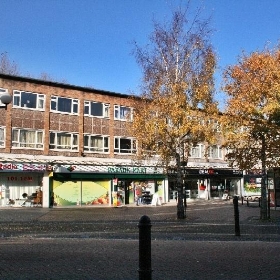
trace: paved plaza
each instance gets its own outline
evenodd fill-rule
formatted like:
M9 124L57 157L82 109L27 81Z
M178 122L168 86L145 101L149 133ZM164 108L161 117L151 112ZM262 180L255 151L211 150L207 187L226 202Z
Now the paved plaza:
M280 243L280 211L271 209L269 221L259 221L260 210L257 204L253 204L249 207L239 204L240 236L235 236L235 228L234 211L232 201L198 201L188 203L187 212L187 218L183 220L176 220L176 205L171 203L167 205L154 207L145 205L137 207L104 208L100 207L60 208L45 209L41 208L0 208L0 279L138 279L139 255L139 234L138 221L144 215L150 216L152 225L151 229L152 261L152 279L274 279L280 279L279 261Z

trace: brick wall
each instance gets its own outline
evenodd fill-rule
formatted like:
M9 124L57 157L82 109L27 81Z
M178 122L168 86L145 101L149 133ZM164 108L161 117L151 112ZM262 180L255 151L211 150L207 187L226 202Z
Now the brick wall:
M126 122L122 121L114 121L114 105L132 106L132 101L129 96L115 93L55 83L20 77L14 77L7 75L0 74L0 87L8 89L8 93L12 94L14 90L24 91L37 93L45 95L45 110L41 111L30 109L12 108L12 104L8 105L8 109L1 111L0 125L6 126L6 148L0 151L6 153L46 155L75 156L80 156L83 151L83 137L84 133L110 135L110 154L88 154L88 156L105 157L114 157L114 136L129 136L126 127ZM11 131L14 127L19 128L44 129L44 150L16 149L11 147ZM58 131L79 133L79 148L77 152L61 151L55 151L49 150L49 131ZM51 95L79 99L79 115L67 114L50 112ZM110 104L110 116L108 119L104 118L95 118L83 116L85 100L101 102Z

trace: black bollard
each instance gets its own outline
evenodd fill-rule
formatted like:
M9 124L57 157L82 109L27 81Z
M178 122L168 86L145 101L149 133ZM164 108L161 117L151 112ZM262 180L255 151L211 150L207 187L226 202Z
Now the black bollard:
M234 209L235 226L235 236L240 236L240 232L239 217L238 202L238 198L236 195L233 199Z
M152 279L151 258L151 222L149 217L145 215L140 218L138 226L139 230L139 270L138 268L139 276L139 280L150 280Z

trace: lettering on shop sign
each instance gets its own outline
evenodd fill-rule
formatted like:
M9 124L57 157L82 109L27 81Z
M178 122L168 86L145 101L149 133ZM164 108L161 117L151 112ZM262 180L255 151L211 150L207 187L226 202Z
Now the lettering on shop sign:
M146 168L144 167L108 167L108 173L138 173L145 174L146 172Z
M33 181L33 180L32 176L8 176L7 179L9 181Z
M14 171L18 170L19 171L44 171L46 169L46 165L44 164L26 164L28 163L20 164L16 164L8 163L6 164L0 163L0 171L2 170L7 171L11 170Z
M217 174L219 173L215 171L215 170L211 168L209 169L201 169L199 170L199 174L207 174L212 175Z
M241 170L233 170L233 174L239 175L243 175L243 171Z

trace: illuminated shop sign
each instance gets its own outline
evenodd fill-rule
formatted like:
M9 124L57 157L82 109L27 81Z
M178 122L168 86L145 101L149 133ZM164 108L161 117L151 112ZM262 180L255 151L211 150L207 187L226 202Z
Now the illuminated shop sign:
M19 163L13 164L15 163L0 163L0 171L42 171L46 170L46 165L44 164L39 164Z

